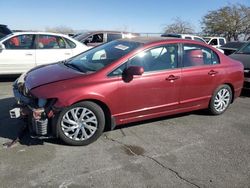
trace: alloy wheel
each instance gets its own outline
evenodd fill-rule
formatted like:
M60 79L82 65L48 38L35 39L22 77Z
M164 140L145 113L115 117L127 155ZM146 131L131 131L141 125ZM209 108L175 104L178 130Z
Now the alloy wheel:
M87 108L83 107L77 107L71 109L65 113L61 121L61 128L64 134L69 138L76 141L81 141L86 140L93 136L96 131L97 131L98 125L98 121L96 116L93 111Z
M222 112L229 106L231 97L230 95L231 95L229 90L227 88L223 88L221 89L220 89L217 93L215 97L214 103L214 107L216 111L221 112Z

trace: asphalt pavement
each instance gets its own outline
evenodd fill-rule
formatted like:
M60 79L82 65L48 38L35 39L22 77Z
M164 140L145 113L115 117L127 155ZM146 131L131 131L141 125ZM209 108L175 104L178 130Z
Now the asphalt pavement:
M9 118L8 111L14 102L11 85L15 78L1 78L0 83L0 187L106 187L120 188L125 187L195 187L209 187L228 188L232 187L241 188L250 188L250 92L246 91L237 99L223 115L217 116L210 116L204 111L193 112L122 126L112 131L106 132L93 144L83 147L68 146L55 139L43 140L30 139L28 134L18 143L14 147L6 149L3 144L16 138L23 125L22 121Z

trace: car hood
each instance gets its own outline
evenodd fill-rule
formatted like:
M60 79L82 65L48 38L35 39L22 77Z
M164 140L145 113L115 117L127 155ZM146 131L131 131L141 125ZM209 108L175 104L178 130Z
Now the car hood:
M54 63L56 64L51 64L47 65L39 66L33 69L26 73L24 80L25 80L25 85L29 90L43 85L55 82L69 79L78 77L84 75L84 73L79 72L70 68L66 66L62 63Z
M231 54L229 57L236 60L240 61L244 66L245 69L250 69L250 54L244 54L234 53L235 54Z

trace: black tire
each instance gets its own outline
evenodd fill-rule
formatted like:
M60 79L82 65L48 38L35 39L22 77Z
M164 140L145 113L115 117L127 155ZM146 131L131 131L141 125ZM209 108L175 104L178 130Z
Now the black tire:
M66 108L60 112L57 122L57 126L58 134L59 138L67 144L70 145L78 146L82 146L87 145L97 140L101 135L104 129L105 125L105 116L103 111L101 107L100 106L93 102L88 101L84 101L75 104L67 108ZM66 123L61 121L63 120L63 119L69 111L77 108L82 108L86 109L90 111L94 114L95 118L97 121L96 128L97 128L93 134L93 135L88 138L84 140L74 140L74 138L70 138L69 136L70 134L67 136L65 132L62 124ZM88 131L88 129L83 128L86 130Z
M225 112L230 105L232 100L232 91L229 85L224 84L220 86L214 91L214 92L212 97L210 101L209 108L209 112L214 115L219 115ZM221 106L221 110L218 110L218 107L219 105L216 106L216 104L218 104L216 100L217 99L219 99L216 97L219 97L219 93L222 92L223 94L223 91L227 92L229 96L227 98L225 94L225 96L226 97L222 98L226 100L224 102L228 100L228 101L222 108Z

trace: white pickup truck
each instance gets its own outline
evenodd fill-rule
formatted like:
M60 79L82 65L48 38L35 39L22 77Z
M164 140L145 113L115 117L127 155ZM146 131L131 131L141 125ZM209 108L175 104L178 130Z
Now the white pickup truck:
M226 44L226 39L223 37L205 37L203 38L207 43L208 44L216 48L218 48L225 44Z

